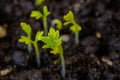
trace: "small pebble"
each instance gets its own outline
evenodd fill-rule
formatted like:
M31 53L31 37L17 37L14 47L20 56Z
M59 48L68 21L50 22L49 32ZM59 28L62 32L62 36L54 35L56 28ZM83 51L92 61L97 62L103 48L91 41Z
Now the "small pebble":
M113 65L113 62L110 60L106 58L103 57L100 59L108 65L111 66Z
M63 35L61 36L62 38L63 43L64 42L68 42L70 38L69 35Z
M0 74L1 78L3 76L5 76L12 72L13 68L12 70L12 67L7 68L2 70L0 70Z
M6 28L5 28L1 26L0 27L0 38L2 38L6 36L7 35L7 31Z
M96 36L99 40L102 36L100 32L96 32Z

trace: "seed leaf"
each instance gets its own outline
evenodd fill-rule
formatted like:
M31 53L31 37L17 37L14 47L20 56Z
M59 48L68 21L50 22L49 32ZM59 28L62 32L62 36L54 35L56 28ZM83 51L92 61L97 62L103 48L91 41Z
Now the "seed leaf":
M43 12L44 16L48 16L50 13L48 10L47 6L44 6L43 8Z
M19 42L24 42L25 44L29 44L33 41L28 38L29 37L24 36L20 36L22 37L19 39Z
M30 17L34 17L35 19L39 19L43 16L41 12L36 10L33 10L30 15Z
M36 34L35 39L36 41L41 40L43 33L43 31L38 31Z
M20 25L23 31L28 34L31 34L31 26L28 24L24 22L21 22Z

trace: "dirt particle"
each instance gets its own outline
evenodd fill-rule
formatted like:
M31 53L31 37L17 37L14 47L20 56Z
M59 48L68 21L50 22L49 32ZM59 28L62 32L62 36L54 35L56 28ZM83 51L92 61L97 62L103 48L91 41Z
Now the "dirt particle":
M2 38L6 36L7 35L7 31L6 28L5 28L2 26L0 26L0 38Z
M111 66L113 65L113 62L110 60L106 58L103 57L100 59L108 65Z
M4 76L12 72L13 68L12 70L12 67L8 67L8 68L1 70L0 71L0 76Z
M96 36L99 40L102 36L100 32L96 32Z
M62 38L63 43L64 42L68 42L70 38L69 35L63 35L61 36Z

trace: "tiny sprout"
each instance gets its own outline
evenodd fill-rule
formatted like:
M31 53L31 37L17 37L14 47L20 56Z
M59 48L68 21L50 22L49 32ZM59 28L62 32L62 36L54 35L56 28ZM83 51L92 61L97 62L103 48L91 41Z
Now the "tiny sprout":
M50 30L48 34L49 35L41 38L41 40L46 44L41 48L51 48L51 50L52 48L51 53L55 54L53 55L59 54L61 59L61 63L62 69L61 73L63 78L65 78L65 62L63 52L62 42L61 38L59 34L59 33L58 29L56 32L53 28L50 28Z
M40 6L45 0L35 0L35 4L36 6Z
M57 29L60 30L61 30L63 25L61 20L57 19L53 19L55 20L52 20L51 25L53 28L56 24Z
M30 17L34 17L36 19L40 19L42 16L43 22L43 23L45 34L43 35L47 36L48 30L47 21L47 17L50 13L48 10L47 6L44 6L43 9L43 13L41 13L41 12L37 10L33 10L30 15Z
M24 22L21 22L20 25L22 29L27 35L27 36L31 41L31 31L32 33L31 26L30 25ZM28 52L30 53L32 50L32 46L30 42L27 46L28 46Z
M70 26L70 30L75 34L75 43L78 44L79 42L79 31L83 30L82 29L82 27L75 21L73 12L71 11L69 11L65 16L64 14L64 18L66 22L65 21L64 25L73 24Z
M20 37L19 42L24 43L28 45L29 44L33 44L33 45L35 49L36 55L36 60L39 67L40 65L40 54L37 42L40 40L41 40L42 34L43 36L43 31L38 31L35 36L35 40L33 41L34 40L30 40L32 39L27 36L21 36L21 39ZM27 32L27 33L31 32L31 27L28 23L29 27L24 28ZM22 21L21 25L23 23Z

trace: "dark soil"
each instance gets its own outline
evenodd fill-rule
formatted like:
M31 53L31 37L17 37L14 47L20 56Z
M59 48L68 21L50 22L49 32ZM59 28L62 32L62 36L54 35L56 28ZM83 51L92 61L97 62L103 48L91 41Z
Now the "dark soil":
M21 29L19 24L22 20L32 25L33 33L33 39L36 32L36 31L41 30L43 29L41 20L36 20L32 18L29 17L30 13L33 9L42 10L43 5L48 5L50 12L51 10L51 14L48 18L48 24L50 27L50 23L52 19L57 18L62 20L63 22L63 15L64 15L70 10L72 10L75 14L75 18L77 22L81 25L83 29L80 33L80 41L79 45L75 45L74 42L74 34L72 34L70 30L66 27L61 30L61 35L67 34L70 38L71 39L67 42L63 42L65 61L66 59L66 76L65 80L120 80L120 0L45 0L44 4L37 8L34 4L34 0L0 0L0 24L2 27L5 23L7 26L7 36L3 38L0 38L0 80L63 80L60 72L61 68L59 55L55 55L49 54L49 51L40 49L42 60L41 67L37 67L35 56L35 52L33 49L32 53L28 53L26 45L23 44L18 42L18 38L19 39L21 35L25 35L25 34ZM57 60L57 64L53 64L54 60ZM7 73L3 75L2 72ZM42 46L41 44L40 42L40 46ZM100 35L101 37L97 36Z

